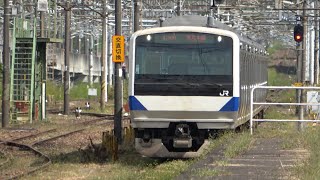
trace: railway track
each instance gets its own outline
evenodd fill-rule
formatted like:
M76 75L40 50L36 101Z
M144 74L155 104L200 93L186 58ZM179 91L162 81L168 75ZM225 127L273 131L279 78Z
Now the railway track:
M50 137L46 139L41 140L33 143L32 146L38 146L47 142L56 140L57 139L65 137L78 133L82 132L88 129L90 127L86 127L84 128L78 129L71 131L61 134L60 134L56 136ZM112 125L113 123L113 121L110 121L106 120L108 121L103 121L102 124L108 125ZM91 121L90 122L91 123L95 122L98 120L96 119ZM82 122L87 124L88 122ZM100 123L99 125L101 125Z
M1 171L0 175L0 179L17 179L22 177L33 173L37 171L45 168L51 164L51 159L43 153L28 145L18 143L10 141L0 141L2 142L1 146L6 146L2 148L10 152L4 153L2 149L2 152L8 156L9 156L5 162L0 164L0 169L4 168L6 166L10 166L6 168L6 170L10 169L10 171ZM9 147L10 148L5 148L5 147Z
M33 143L32 144L31 146L37 146L47 142L55 140L61 138L69 136L83 131L87 129L85 128L81 128L83 129L79 129L64 133L63 134L59 134L59 135L47 138Z
M113 120L109 120L114 116L102 114L90 113L89 117L92 116L99 117L94 119L82 121L83 122L74 123L74 126L72 127L77 129L65 132L59 132L57 128L50 129L24 136L7 140L0 140L0 146L3 149L7 149L6 152L0 149L0 155L4 161L0 162L0 169L10 170L8 171L1 171L5 173L0 173L0 179L16 179L30 174L46 167L51 163L51 159L43 153L34 148L40 146L48 142L56 140L60 138L65 138L84 131L88 129L94 125L100 125L107 124L107 126L113 124ZM20 157L33 160L38 163L39 159L43 159L41 165L35 167L30 165L29 167L17 168L11 168L12 164L16 164L13 166L19 166L15 163ZM32 154L37 156L37 158L32 157ZM28 164L34 164L32 161ZM8 148L12 148L9 151ZM20 153L24 151L26 153ZM80 127L85 126L87 127Z
M9 163L12 158L12 155L10 153L6 153L2 151L0 151L0 155L1 159L5 159L0 162L0 170L1 168L2 167L3 167L7 164ZM11 157L8 157L9 156Z
M113 115L102 113L86 112L81 112L81 115L91 116L98 117L111 117L109 118L113 117ZM63 113L59 110L55 109L51 109L46 111L49 113L52 114Z

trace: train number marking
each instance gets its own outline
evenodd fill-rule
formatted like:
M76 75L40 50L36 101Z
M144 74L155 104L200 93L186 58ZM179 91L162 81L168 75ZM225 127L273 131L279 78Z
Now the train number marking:
M227 90L223 90L223 92L219 92L221 93L218 95L223 96L229 96L229 91Z

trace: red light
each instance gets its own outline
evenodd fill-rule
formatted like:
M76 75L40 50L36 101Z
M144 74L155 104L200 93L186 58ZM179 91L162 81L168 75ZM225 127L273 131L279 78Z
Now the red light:
M297 40L300 40L301 38L300 34L299 36L298 34L296 37Z

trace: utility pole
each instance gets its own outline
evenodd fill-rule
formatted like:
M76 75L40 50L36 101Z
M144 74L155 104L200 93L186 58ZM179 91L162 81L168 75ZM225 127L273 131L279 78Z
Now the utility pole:
M102 0L102 12L97 11L88 6L87 7L101 16L102 24L102 40L101 59L101 67L102 65L101 72L101 84L100 89L101 87L100 102L100 109L103 111L105 108L105 103L106 103L108 98L107 95L106 83L107 75L108 59L107 57L108 49L107 45L108 47L107 34L108 36L107 29L107 18L109 14L108 15L107 9L107 5L106 0ZM109 80L109 87L111 84L111 77ZM112 71L109 71L109 76L111 72Z
M181 14L181 0L177 0L177 7L176 12L177 16L180 16Z
M107 46L106 42L107 30L106 25L107 27L106 18L107 20L106 4L106 0L102 0L103 2L103 11L101 15L102 19L102 41L101 60L101 67L102 65L101 72L101 92L100 107L102 111L105 109L105 102L107 102L106 79L107 63L106 58Z
M45 30L44 32L45 28L45 12L41 11L40 14L40 37L43 38L45 37Z
M136 2L139 0L134 0L134 32L138 31L140 29L139 27L140 11L139 2Z
M10 24L9 20L10 15L9 13L10 11L9 0L5 0L4 3L4 18L3 39L3 80L2 85L3 83L2 98L2 127L4 128L8 126L9 122L9 117L10 101L9 96L10 98L10 60L9 33L9 28Z
M70 34L71 15L71 6L69 1L66 1L66 3L65 7L63 7L65 11L65 60L64 79L64 114L67 115L69 114L69 84L70 79L69 68L70 50L70 39L71 41Z
M314 85L317 85L319 82L319 22L318 20L319 12L318 8L319 6L318 0L316 0L315 3L315 10L315 41L314 58Z
M117 138L117 142L121 144L122 140L122 79L121 81L122 76L122 72L121 63L117 62L115 64L115 79L114 98L115 96L114 103L114 133ZM121 25L122 20L121 15L122 15L121 6L121 0L115 0L115 35L120 35L122 34Z

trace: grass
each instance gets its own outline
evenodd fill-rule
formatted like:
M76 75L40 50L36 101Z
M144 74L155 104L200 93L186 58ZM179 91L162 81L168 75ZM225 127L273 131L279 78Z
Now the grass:
M64 152L68 147L66 146L58 149L56 148L52 149L44 147L38 149L41 151L49 155L53 164L46 169L24 179L98 179L150 179L172 179L188 168L192 161L193 160L162 160L143 157L137 153L132 145L125 149L121 149L118 162L111 162L110 157L103 160L96 158L87 158L83 156L92 154L94 156L95 152L87 151L90 154L85 154L77 149L71 149L70 151ZM44 125L52 127L58 123L53 120ZM62 120L58 118L57 121L61 122L60 126L64 126L66 120Z
M94 84L90 87L88 83L84 83L80 82L81 83L76 83L70 90L70 95L69 93L70 101L89 101L91 106L91 110L85 110L85 112L105 113L109 114L113 114L114 108L114 87L108 87L107 91L108 95L108 102L107 102L104 110L100 110L100 101L101 89L100 84ZM57 84L56 82L52 81L48 81L47 84L47 97L49 98L49 102L54 104L56 108L58 103L59 104L61 109L63 107L64 89L63 84ZM124 80L123 83L123 95L122 93L123 101L123 105L127 104L128 98L128 80ZM88 90L89 88L93 88L97 89L97 96L88 96Z
M299 133L298 140L300 140L300 147L306 148L309 152L310 153L309 157L306 161L299 165L295 168L295 175L301 179L311 180L320 178L320 140L319 142L320 136L320 128L319 126L317 127L307 127L303 133Z
M201 178L204 177L208 177L217 176L221 174L222 173L224 172L220 172L220 171L207 168L202 168L200 169L192 170L192 174L193 174Z
M232 140L224 152L225 157L228 158L232 158L237 156L247 151L251 146L254 141L253 137L251 136L249 132L242 132L244 133L237 134L233 134Z
M69 95L71 100L81 100L90 98L88 95L88 89L91 88L97 89L97 94L96 98L99 99L100 97L101 92L101 88L100 84L96 83L95 83L90 86L88 83L78 82L79 83L75 83L73 87L71 87ZM57 83L53 81L47 81L47 85L46 90L48 96L52 96L55 101L63 100L64 93L64 89L63 84ZM128 100L128 81L124 79L123 84L123 96L124 100ZM107 92L108 90L108 99L113 100L114 98L114 88L112 87L108 87Z
M147 158L144 158L139 155L132 149L126 153L121 155L119 160L114 163L110 162L100 163L86 162L88 163L69 163L65 161L57 162L53 163L53 165L49 167L49 170L39 173L35 176L32 177L32 179L41 179L49 177L55 177L51 179L66 179L70 178L75 179L102 179L119 180L142 179L160 179L158 180L167 179L172 179L188 168L191 162L190 160L168 160L163 162L163 160Z
M283 86L291 86L291 84L295 81L294 77L285 74L279 73L276 72L275 68L269 68L268 71L268 85L271 86L278 86L276 85Z

